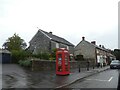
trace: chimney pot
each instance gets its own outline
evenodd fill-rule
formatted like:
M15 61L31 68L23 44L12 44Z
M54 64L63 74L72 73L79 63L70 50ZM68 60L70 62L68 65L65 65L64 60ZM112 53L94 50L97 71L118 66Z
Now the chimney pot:
M51 30L49 33L52 34Z
M96 41L92 41L91 43L95 45L96 45Z
M102 47L103 48L105 48L103 44Z
M82 40L85 40L85 37L82 37Z

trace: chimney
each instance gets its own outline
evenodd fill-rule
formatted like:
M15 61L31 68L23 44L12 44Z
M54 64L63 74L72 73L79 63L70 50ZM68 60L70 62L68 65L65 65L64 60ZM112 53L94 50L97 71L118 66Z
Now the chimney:
M82 40L85 40L85 37L82 37Z
M92 41L91 43L95 45L96 45L96 41Z
M103 48L105 48L103 44L102 47Z
M51 30L49 33L52 34Z

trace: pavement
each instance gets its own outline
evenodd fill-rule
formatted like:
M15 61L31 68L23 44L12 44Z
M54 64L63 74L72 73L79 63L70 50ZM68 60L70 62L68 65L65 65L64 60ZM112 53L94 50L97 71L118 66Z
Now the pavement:
M93 75L104 71L110 69L110 67L108 66L101 68L90 69L89 71L86 70L79 73L80 72L72 73L71 74L71 78L72 76L71 80L66 81L66 84L61 85L55 88L64 88L64 87L76 82L76 81L81 80L85 78Z
M25 69L18 65L10 64L8 65L3 65L2 70L5 70L2 73L2 78L3 88L64 88L64 87L69 85L77 81L90 76L98 73L109 69L109 66L107 66L100 68L96 68L94 69L90 68L88 72L86 68L81 68L81 72L79 72L79 68L70 70L72 72L69 75L61 76L55 74L55 71L33 71Z

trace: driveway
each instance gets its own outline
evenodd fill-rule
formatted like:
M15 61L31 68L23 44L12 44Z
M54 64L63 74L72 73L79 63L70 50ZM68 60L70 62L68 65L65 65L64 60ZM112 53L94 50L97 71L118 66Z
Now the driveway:
M16 64L2 64L2 88L28 88L27 85L27 76L23 68Z

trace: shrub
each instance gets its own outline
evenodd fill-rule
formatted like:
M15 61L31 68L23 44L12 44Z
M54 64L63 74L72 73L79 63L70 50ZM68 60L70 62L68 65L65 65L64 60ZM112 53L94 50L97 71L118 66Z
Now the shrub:
M23 65L23 60L19 60L18 62L22 67Z
M57 48L53 49L51 54L49 58L51 60L56 60L56 53L57 49L55 49Z
M41 55L41 59L49 60L50 55L48 53L44 53Z
M11 51L12 53L12 63L18 63L20 59L21 60L24 60L31 55L30 54L30 53L23 50L17 51L19 50L13 50Z
M22 66L29 67L31 67L32 63L31 60L19 60L19 64Z
M15 63L19 63L17 62L21 59L24 59L25 57L24 58L24 53L21 51L14 50L10 51L12 52L12 62Z
M32 57L39 58L40 59L49 60L50 54L48 53L40 53L36 54L33 54Z

